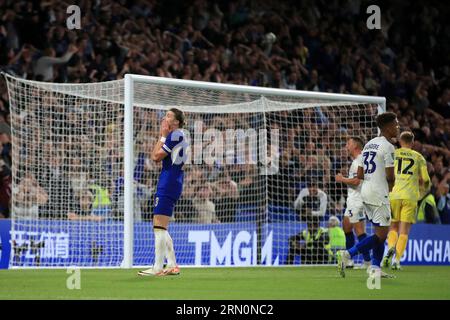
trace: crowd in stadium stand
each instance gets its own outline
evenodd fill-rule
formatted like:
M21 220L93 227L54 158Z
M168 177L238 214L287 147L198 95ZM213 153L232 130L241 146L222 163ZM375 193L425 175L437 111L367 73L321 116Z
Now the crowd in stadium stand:
M93 82L120 79L127 73L280 88L384 96L388 99L387 109L397 114L402 129L411 129L416 137L414 148L425 156L432 181L432 192L442 223L450 223L450 195L448 185L450 181L450 27L447 22L449 10L439 3L431 5L424 1L411 4L395 1L382 7L381 30L369 30L366 25L368 1L308 1L238 0L213 2L204 0L180 1L171 0L99 1L79 1L81 12L81 30L67 30L66 23L68 4L57 0L38 1L0 0L0 65L3 71L28 79L57 82ZM229 204L240 195L254 192L249 166L231 174L222 171L211 186L189 183L205 174L193 168L188 169L184 207L201 208L199 222L233 221ZM11 187L11 147L9 101L4 81L0 81L0 114L1 166L0 217L9 217ZM334 166L335 159L326 146L309 145L305 142L304 148L310 148L316 155L306 160L295 146L281 153L283 163L305 163L322 167L322 182L330 187L335 173L342 168ZM36 181L40 177L23 177L25 189L34 188L36 204L47 203L54 194ZM93 195L86 193L80 197L80 211L92 201ZM334 200L328 211L340 210L338 196L331 195ZM282 206L293 206L297 194L295 190Z

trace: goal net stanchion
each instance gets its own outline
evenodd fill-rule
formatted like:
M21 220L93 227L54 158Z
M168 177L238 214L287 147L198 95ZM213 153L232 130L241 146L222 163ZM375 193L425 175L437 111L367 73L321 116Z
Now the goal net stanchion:
M302 231L315 222L326 228L329 216L337 215L342 222L347 187L335 183L334 176L339 172L345 174L351 161L345 151L346 138L359 135L366 141L377 134L374 117L385 109L385 98L262 88L132 75L126 75L124 80L86 84L63 84L34 82L6 76L11 106L13 150L12 241L15 247L11 255L10 267L56 267L67 266L128 267L153 264L152 209L160 165L150 160L151 149L159 137L160 122L166 111L173 107L184 110L187 120L185 131L190 147L184 168L184 191L176 206L169 230L174 241L177 260L182 265L268 265L333 263L330 248L311 248ZM320 196L313 190L309 196L298 197L307 187L321 190L327 199L325 208L320 208ZM56 160L61 162L57 169L48 170Z

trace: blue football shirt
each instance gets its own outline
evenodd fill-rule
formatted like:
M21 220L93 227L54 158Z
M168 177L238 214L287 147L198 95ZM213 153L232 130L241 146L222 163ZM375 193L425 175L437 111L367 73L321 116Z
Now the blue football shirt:
M184 173L182 168L186 160L186 152L187 144L183 132L178 129L169 133L164 144L163 144L162 148L168 155L162 160L162 168L157 187L156 196L166 196L176 200L178 200L182 193Z

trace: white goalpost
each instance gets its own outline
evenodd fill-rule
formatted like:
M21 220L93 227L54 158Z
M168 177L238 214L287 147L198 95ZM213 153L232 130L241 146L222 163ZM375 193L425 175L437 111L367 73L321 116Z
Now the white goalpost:
M174 242L177 259L181 265L198 266L287 265L332 264L335 248L331 247L327 236L328 218L335 215L342 221L347 187L334 181L335 173L345 174L351 161L344 149L346 138L359 135L365 142L377 134L374 116L386 110L385 98L342 94L288 90L164 78L127 74L124 79L102 83L64 84L29 81L6 75L11 108L13 177L10 267L129 267L153 264L153 238L151 221L154 193L161 166L150 160L151 149L159 134L160 122L166 111L174 106L185 112L187 123L184 130L190 145L185 166L183 194L177 204L169 229ZM324 236L320 249L306 240L305 232L313 223L323 228ZM299 193L306 188L313 191L302 199ZM326 203L321 202L320 194L326 194Z

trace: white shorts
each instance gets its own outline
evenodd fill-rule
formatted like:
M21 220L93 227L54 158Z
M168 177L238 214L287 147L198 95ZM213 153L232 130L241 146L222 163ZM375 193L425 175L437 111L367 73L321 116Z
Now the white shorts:
M372 225L385 227L390 226L391 222L391 209L389 204L384 204L380 206L377 206L369 204L364 203L367 219L372 222Z
M344 214L345 217L349 217L349 220L351 224L354 224L365 220L364 208L363 204L359 204L361 205L352 205L347 207Z

